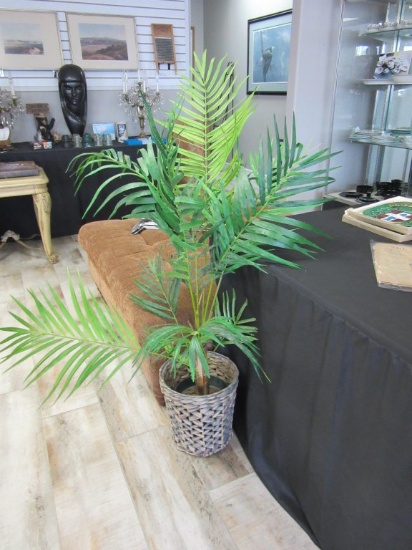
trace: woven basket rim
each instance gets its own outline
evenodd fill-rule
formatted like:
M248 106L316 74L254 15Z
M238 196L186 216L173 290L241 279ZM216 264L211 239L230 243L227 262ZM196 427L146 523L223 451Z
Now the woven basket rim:
M208 357L217 357L224 360L227 365L233 372L233 376L226 387L214 393L206 395L189 395L178 392L167 383L164 376L171 364L171 360L166 361L161 367L159 371L159 375L161 386L163 385L167 391L178 396L183 400L187 399L188 401L192 401L194 399L201 399L213 401L218 397L222 396L226 393L230 393L232 391L233 385L238 383L239 373L237 366L231 359L224 355L211 351L206 353ZM189 370L185 367L178 367L177 371L182 370L187 371L188 378L190 376Z

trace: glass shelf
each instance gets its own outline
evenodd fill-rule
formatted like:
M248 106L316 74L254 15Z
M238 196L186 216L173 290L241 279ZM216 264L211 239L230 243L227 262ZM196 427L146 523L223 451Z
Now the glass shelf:
M390 142L390 141L387 142L382 140L382 141L375 140L371 139L362 139L352 138L351 136L350 141L356 143L360 143L370 145L375 145L383 147L390 147L400 149L412 150L412 143L411 145L407 145L401 142L397 141Z
M412 74L407 76L401 76L397 77L374 79L364 79L361 81L364 85L371 86L385 86L392 85L399 86L412 85Z
M368 30L359 34L359 36L365 37L365 36L374 38L385 41L393 38L399 34L400 37L404 39L412 37L412 25L406 26L401 26Z

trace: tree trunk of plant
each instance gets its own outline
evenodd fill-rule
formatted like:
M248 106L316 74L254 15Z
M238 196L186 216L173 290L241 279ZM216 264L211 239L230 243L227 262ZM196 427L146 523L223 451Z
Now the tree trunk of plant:
M196 363L196 372L195 381L197 389L197 394L200 395L208 395L209 393L209 380L206 376L204 372L200 361L197 358Z

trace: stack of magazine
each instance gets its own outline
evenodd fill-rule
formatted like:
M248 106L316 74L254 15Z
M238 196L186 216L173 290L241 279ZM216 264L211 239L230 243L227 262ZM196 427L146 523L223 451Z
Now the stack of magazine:
M349 208L345 210L342 221L398 242L404 242L412 240L412 198L408 198L400 196L384 200L358 208Z
M10 178L17 177L21 177L34 176L39 174L39 169L37 165L32 161L18 161L16 162L0 162L0 179Z

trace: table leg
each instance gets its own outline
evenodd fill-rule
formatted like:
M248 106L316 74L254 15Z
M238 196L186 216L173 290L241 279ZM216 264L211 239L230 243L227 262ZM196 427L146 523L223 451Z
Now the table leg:
M33 200L35 212L40 231L43 246L47 257L52 264L56 263L58 259L57 255L53 251L51 238L50 225L51 202L51 198L48 192L33 194Z

